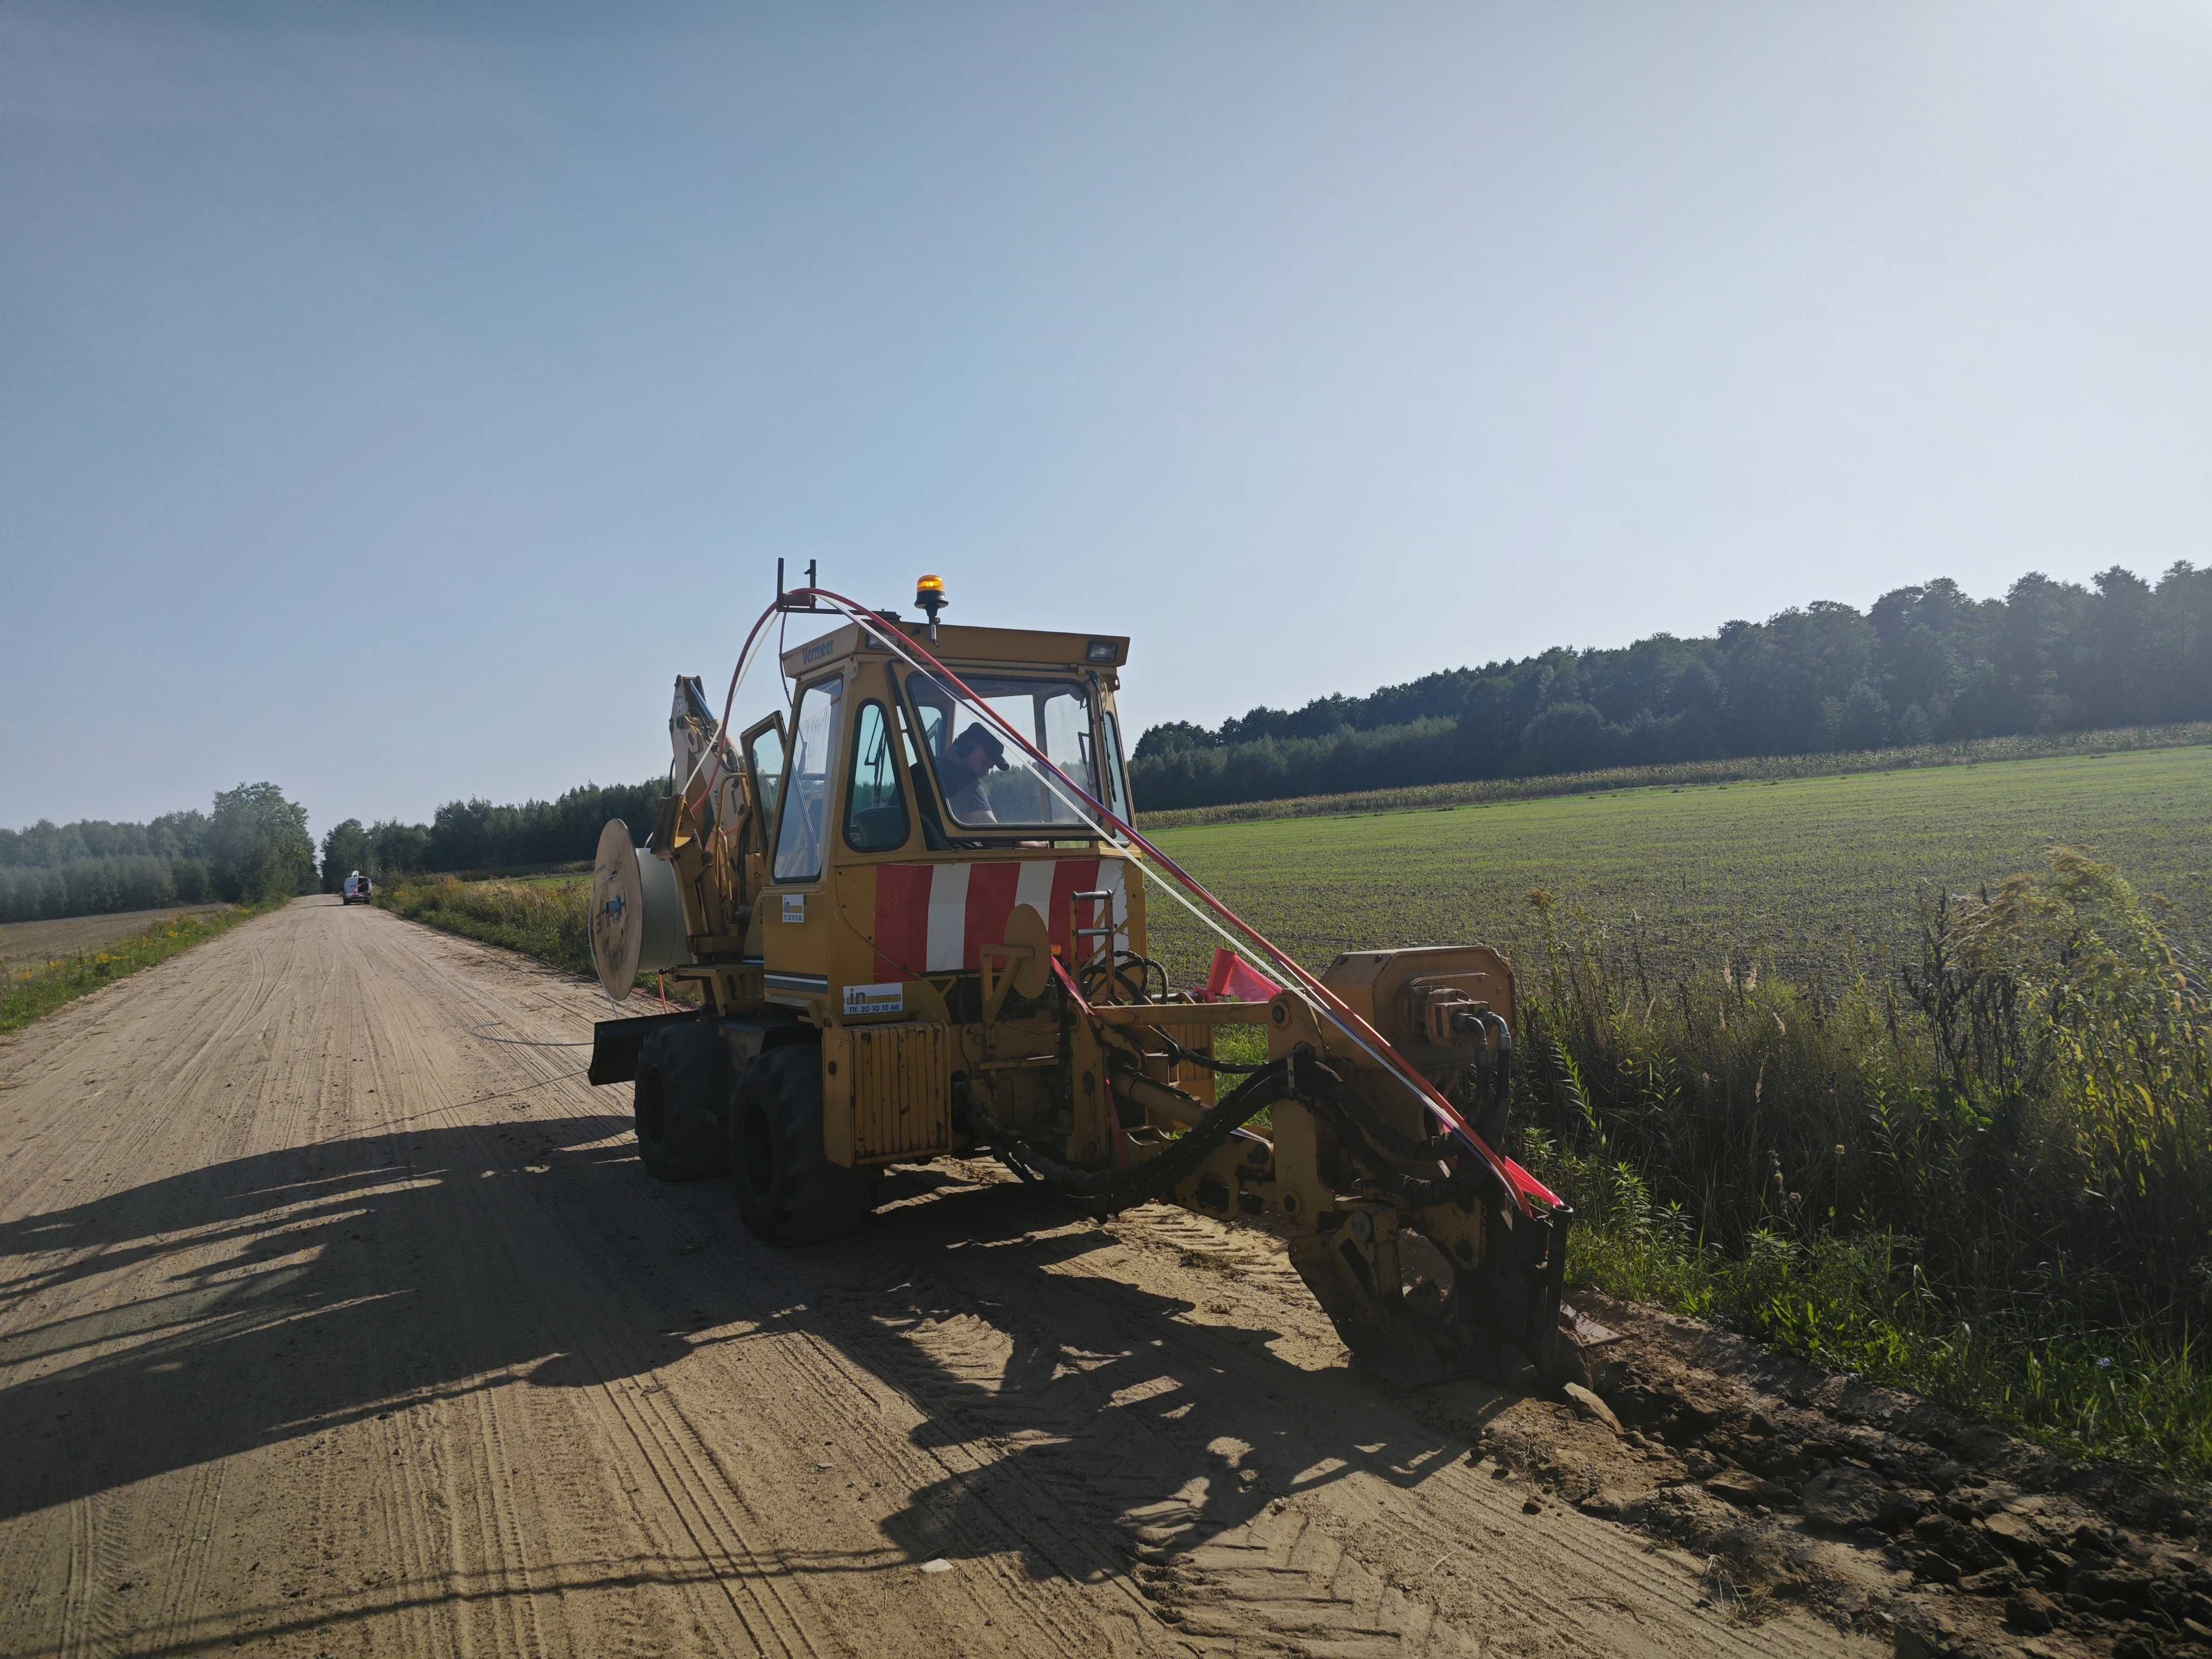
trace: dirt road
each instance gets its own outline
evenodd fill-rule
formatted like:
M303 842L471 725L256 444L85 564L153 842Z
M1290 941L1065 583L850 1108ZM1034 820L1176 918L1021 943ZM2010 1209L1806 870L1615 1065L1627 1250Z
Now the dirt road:
M1559 1503L1470 1450L1486 1420L1516 1408L1472 1384L1397 1400L1349 1369L1328 1328L1268 1245L1157 1207L1099 1227L976 1167L905 1173L873 1231L846 1243L785 1254L751 1241L721 1184L656 1185L633 1157L628 1088L588 1089L583 1048L509 1046L485 1037L576 1042L604 1002L576 982L377 912L308 899L62 1011L0 1052L0 1655L250 1651L368 1655L1245 1652L1813 1655L1876 1648L1796 1610L1749 1623L1709 1602L1700 1559Z

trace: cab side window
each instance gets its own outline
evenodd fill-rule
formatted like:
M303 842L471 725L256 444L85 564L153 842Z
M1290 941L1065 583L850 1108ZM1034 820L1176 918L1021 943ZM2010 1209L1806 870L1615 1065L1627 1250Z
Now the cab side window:
M1106 771L1109 791L1107 805L1114 815L1127 823L1133 821L1116 716L1111 709L1103 714Z
M757 814L759 828L756 834L757 841L764 848L769 826L774 824L782 783L785 756L782 734L779 726L769 726L754 732L746 743L751 775L759 797Z
M848 846L858 853L896 851L908 841L910 825L899 776L901 768L897 745L882 703L872 701L861 705L858 714L844 832Z
M784 785L772 877L778 883L811 880L821 872L826 809L830 791L831 767L842 707L842 678L817 682L801 691L793 724L792 750Z

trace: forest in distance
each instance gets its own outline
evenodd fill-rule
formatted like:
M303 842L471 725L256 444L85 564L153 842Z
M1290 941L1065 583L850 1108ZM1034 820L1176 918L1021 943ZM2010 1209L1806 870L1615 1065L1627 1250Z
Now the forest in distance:
M2001 599L1974 600L1948 578L1884 594L1867 612L1824 600L1755 623L1729 622L1708 638L1655 635L1615 650L1556 647L1528 659L1440 672L1361 697L1332 695L1291 712L1261 708L1211 729L1175 721L1144 732L1131 760L1139 813L1444 782L1582 773L1612 767L1917 746L1952 739L2083 731L2212 718L2212 571L2180 562L2154 586L2116 565L2084 586L2028 574ZM482 799L446 803L428 825L346 821L325 839L325 890L356 867L392 875L542 865L590 858L603 823L620 816L641 842L663 781L581 787L553 799L499 806Z
M1976 600L1948 578L1886 592L1866 611L1832 600L1790 608L1760 623L1730 620L1709 636L1651 635L1620 648L1555 647L1530 657L1434 672L1363 696L1328 696L1292 711L1261 707L1211 728L1176 720L1146 729L1130 759L1134 795L1145 812L1414 786L1746 757L1877 750L1961 739L2113 728L2212 718L2212 570L2179 561L2154 585L2116 565L2084 586L2030 572L1999 599Z
M658 801L670 787L664 776L633 785L581 785L553 799L499 805L480 798L445 803L428 824L409 824L393 818L364 825L358 818L343 821L327 832L322 844L323 891L337 891L349 872L360 869L375 878L410 874L527 867L592 858L601 830L610 819L622 817L641 846L653 829Z
M243 903L316 890L334 893L356 869L375 877L554 864L589 857L608 818L623 817L641 842L649 832L665 780L629 785L578 787L551 800L496 805L483 799L447 802L428 824L347 819L324 834L319 852L309 835L306 810L266 782L216 794L212 813L179 811L140 824L88 820L0 830L0 923L106 914L218 900Z
M83 820L59 825L44 820L23 830L0 829L0 923L126 912L210 902L255 903L312 890L317 868L305 807L288 799L277 785L264 781L216 793L210 812L190 810L166 814L143 824Z
M1261 708L1210 728L1176 720L1146 729L1132 755L1133 790L1143 814L1309 796L1747 757L1878 750L1964 739L2093 731L2212 718L2212 569L2176 562L2154 586L2117 565L2082 585L2025 574L2000 599L1976 600L1948 579L1892 591L1867 610L1821 600L1753 623L1731 620L1709 636L1653 635L1619 648L1555 647L1530 657L1437 672L1361 696L1329 695L1292 711ZM0 830L0 921L88 914L225 897L299 878L298 842L286 831L285 874L270 876L263 852L251 873L206 813L179 811L140 825L87 822ZM500 805L479 797L446 802L427 823L346 818L321 837L319 884L332 892L355 868L379 876L542 866L590 858L605 822L621 817L641 840L648 833L665 778L574 787L554 798Z

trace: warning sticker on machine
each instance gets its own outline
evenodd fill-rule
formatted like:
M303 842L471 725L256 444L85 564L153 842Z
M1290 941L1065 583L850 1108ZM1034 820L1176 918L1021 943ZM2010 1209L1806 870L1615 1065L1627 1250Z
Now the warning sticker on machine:
M903 983L893 983L848 985L844 988L843 1012L847 1017L898 1013L903 1012Z
M805 920L805 894L787 894L782 896L782 921L787 924L803 923Z

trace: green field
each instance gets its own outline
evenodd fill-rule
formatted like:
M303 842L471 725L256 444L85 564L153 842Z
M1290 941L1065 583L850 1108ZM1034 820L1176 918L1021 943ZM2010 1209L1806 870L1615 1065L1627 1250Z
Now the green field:
M1655 972L1718 963L1724 952L1766 959L1797 975L1886 958L1912 934L1919 896L1935 885L1966 891L2035 866L2051 844L2086 847L2172 904L2179 933L2203 938L2212 914L2212 750L2201 747L1778 781L1638 790L1358 817L1314 817L1161 830L1157 843L1271 937L1316 967L1340 950L1474 939L1513 947L1534 933L1528 894L1540 886L1615 934L1641 927L1646 957ZM1180 979L1196 972L1210 949L1194 925L1156 896L1152 939Z
M1474 939L1524 950L1537 932L1528 895L1540 886L1613 938L1637 935L1654 973L1753 958L1799 978L1885 962L1914 934L1921 896L1938 888L1966 892L2036 866L2052 844L2086 848L2172 907L2166 913L2183 938L2212 939L2212 746L1778 781L1626 790L1431 809L1228 823L1157 830L1152 839L1276 941L1317 968L1341 950ZM582 891L589 877L564 872L448 889L447 908L472 912L457 929L517 945L502 929L555 927L550 910L523 895ZM1179 907L1154 890L1152 941L1180 983L1201 976L1212 945ZM436 883L410 879L407 915L433 908ZM519 890L496 917L486 913L495 890Z
M1176 828L1322 815L1351 815L1540 799L1621 790L1826 777L2063 757L2101 757L2112 754L2212 744L2212 722L2198 721L2087 731L1982 738L1875 750L1762 756L1621 767L1602 770L1450 781L1301 797L1268 798L1206 806L1143 812L1140 826L1147 832Z

